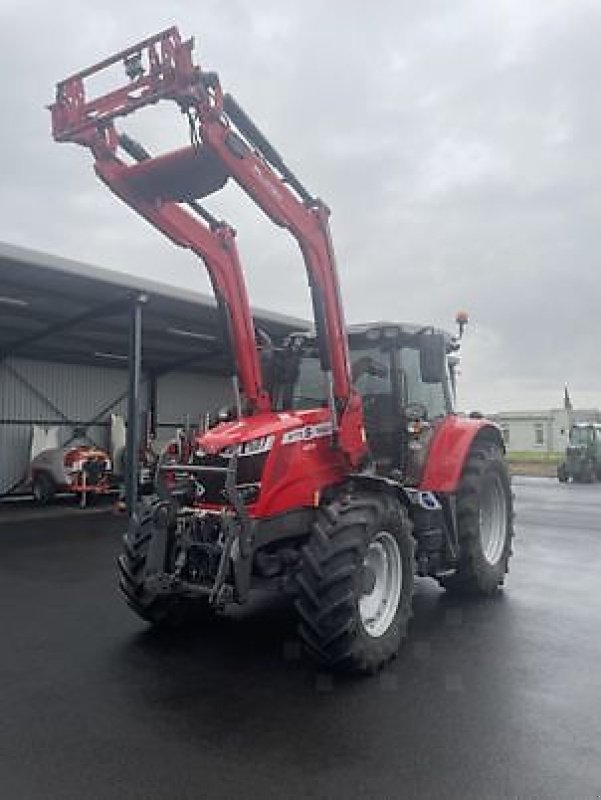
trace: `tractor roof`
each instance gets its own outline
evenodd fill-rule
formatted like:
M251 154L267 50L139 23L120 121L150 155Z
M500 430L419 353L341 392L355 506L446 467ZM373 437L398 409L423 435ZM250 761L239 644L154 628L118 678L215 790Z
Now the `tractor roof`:
M429 325L420 325L412 323L380 321L348 325L346 329L352 344L363 339L369 342L375 342L381 339L406 339L424 335L436 334L442 336L445 343L446 351L451 352L459 348L455 338L445 331ZM305 340L315 339L315 330L291 333L289 339L301 338Z
M393 331L397 335L415 336L423 334L437 334L442 335L445 341L452 341L453 337L447 332L430 325L421 325L412 323L383 321L376 321L367 323L348 325L347 330L349 336L360 336L365 335L369 338L370 333L379 331L383 336L393 338Z

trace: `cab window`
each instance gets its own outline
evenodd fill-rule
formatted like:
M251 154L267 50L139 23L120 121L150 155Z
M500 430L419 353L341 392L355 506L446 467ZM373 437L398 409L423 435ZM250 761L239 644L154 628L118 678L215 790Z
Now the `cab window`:
M417 403L423 405L427 410L429 420L445 415L450 411L449 402L442 382L432 384L423 382L421 375L418 348L402 348L400 352L400 362L404 377L406 400L407 404Z

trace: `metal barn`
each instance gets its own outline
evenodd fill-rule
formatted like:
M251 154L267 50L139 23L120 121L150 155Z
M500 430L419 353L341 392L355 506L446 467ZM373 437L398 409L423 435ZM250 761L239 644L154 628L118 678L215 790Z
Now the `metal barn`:
M213 297L0 242L0 498L24 490L29 461L32 426L60 427L61 444L69 441L77 429L85 429L87 437L103 448L107 446L110 413L118 413L127 418L132 370L128 369L138 347L141 357L139 382L141 405L147 411L151 427L159 440L168 438L177 427L188 421L194 424L203 413L231 400L228 363L216 304ZM254 319L275 338L307 326L304 321L257 309Z

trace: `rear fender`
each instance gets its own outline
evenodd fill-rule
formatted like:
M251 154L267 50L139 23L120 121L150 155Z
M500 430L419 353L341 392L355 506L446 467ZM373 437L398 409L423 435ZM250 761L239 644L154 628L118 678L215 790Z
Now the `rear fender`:
M506 452L501 432L496 424L486 419L455 416L449 416L436 428L429 450L425 469L419 488L420 490L441 493L454 493L457 489L468 454L475 442L489 443Z

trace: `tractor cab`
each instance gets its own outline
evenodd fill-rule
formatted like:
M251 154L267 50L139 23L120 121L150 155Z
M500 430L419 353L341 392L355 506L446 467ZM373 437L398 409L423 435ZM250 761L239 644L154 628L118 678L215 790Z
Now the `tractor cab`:
M429 326L378 322L348 327L352 380L362 399L364 421L372 468L379 474L395 478L409 485L418 485L423 471L429 442L438 423L454 411L454 386L453 373L457 360L454 354L458 348L457 341L447 333ZM274 371L282 377L271 389L279 410L301 410L328 405L327 378L322 369L314 334L293 334L280 356L281 368Z
M577 482L590 482L601 479L601 424L586 422L572 424L569 433L569 440L564 459L558 466L558 477L561 482L566 482L570 480Z
M366 432L372 461L377 473L394 477L409 485L417 485L421 478L434 428L453 411L454 397L447 356L456 347L450 336L441 331L428 327L403 324L376 323L349 328L349 335L353 382L362 399Z
M583 423L572 425L569 434L569 446L574 448L585 449L594 444L596 440L596 430L597 426L590 424Z

